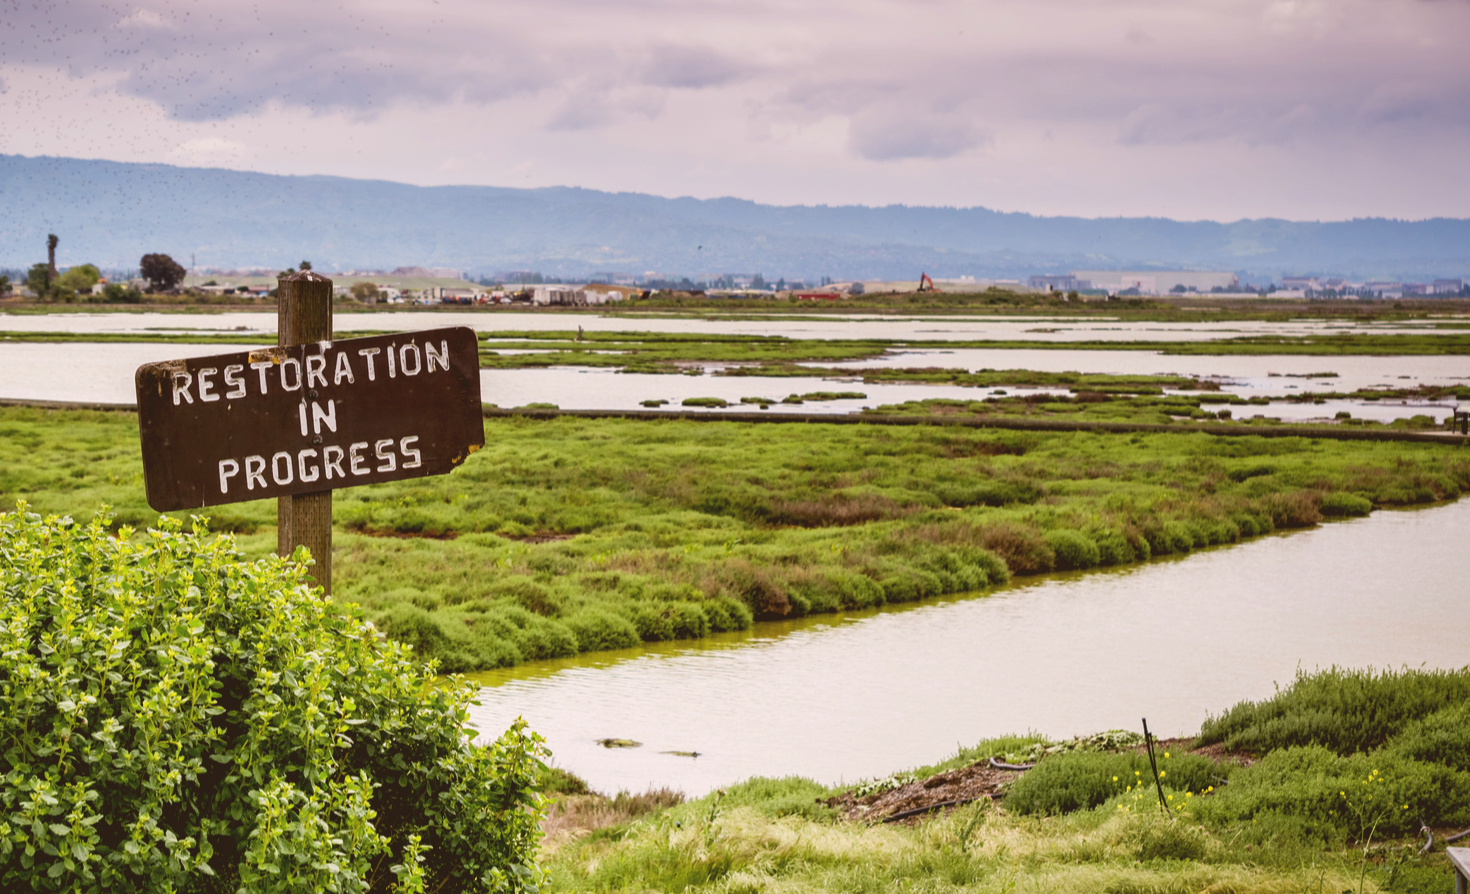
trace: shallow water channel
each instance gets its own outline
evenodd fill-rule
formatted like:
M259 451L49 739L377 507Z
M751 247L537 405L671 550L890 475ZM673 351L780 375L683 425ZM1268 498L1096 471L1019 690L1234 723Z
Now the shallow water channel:
M573 770L602 792L667 785L694 795L752 776L805 775L830 784L880 776L939 760L983 738L1032 730L1057 738L1121 727L1137 729L1143 716L1160 735L1192 734L1206 717L1245 699L1267 698L1300 668L1424 666L1449 669L1470 663L1464 608L1465 545L1470 534L1470 500L1413 511L1394 511L1119 570L1033 578L988 594L909 607L758 626L749 633L525 666L476 676L486 685L473 721L492 736L520 714L549 741L554 764ZM639 740L640 748L606 749L595 742L610 737ZM666 752L699 752L697 759Z
M1272 399L1272 405L1234 408L1239 418L1257 415L1287 420L1331 419L1339 412L1384 423L1422 413L1440 422L1453 411L1453 402L1332 400L1322 404L1284 402L1281 398L1310 391L1347 392L1362 388L1464 383L1470 375L1470 365L1460 356L1292 356L1270 355L1170 356L1147 350L1102 351L1064 348L901 350L866 361L823 364L851 371L852 376L771 378L719 376L717 363L694 375L627 374L614 369L566 367L482 370L482 399L506 408L547 402L565 409L610 410L638 409L645 400L665 400L664 409L677 410L687 398L716 397L737 405L746 396L778 401L796 392L851 391L864 398L773 406L768 412L841 413L923 399L981 400L995 390L941 384L861 383L863 368L933 366L973 370L984 368L1113 374L1171 374L1214 378L1230 394ZM1105 334L1116 339L1209 339L1251 333L1298 334L1339 329L1320 321L1213 324L1122 323L1106 320L1075 321L1067 327L1036 332L1039 320L1006 318L713 320L412 311L399 313L339 315L337 328L411 329L468 324L480 329L564 329L575 324L602 331L737 332L807 338L918 338L938 340L1003 337L1058 341ZM0 342L0 398L132 404L134 370L144 362L236 352L245 346L188 344ZM0 315L0 328L80 332L237 331L258 335L263 345L274 341L274 315L258 313L205 314L112 314ZM1354 331L1381 331L1362 325Z

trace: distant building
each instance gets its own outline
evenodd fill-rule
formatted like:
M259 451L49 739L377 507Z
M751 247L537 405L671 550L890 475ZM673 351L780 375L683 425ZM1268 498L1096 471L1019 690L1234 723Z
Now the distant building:
M1445 278L1443 279L1435 279L1431 285L1431 294L1438 295L1444 295L1457 294L1463 290L1464 286L1464 280L1459 278Z
M1359 293L1363 297L1386 299L1394 299L1401 298L1404 293L1404 286L1401 282L1381 281L1371 281L1363 284Z
M1238 276L1231 272L1147 270L1143 271L1099 270L1073 270L1070 275L1079 283L1078 288L1104 289L1110 292L1120 292L1134 290L1140 294L1162 295L1177 290L1206 293L1214 291L1236 292L1240 287Z
M1080 280L1073 274L1059 274L1057 275L1035 275L1028 278L1028 288L1040 291L1053 291L1064 292L1091 289L1091 282Z

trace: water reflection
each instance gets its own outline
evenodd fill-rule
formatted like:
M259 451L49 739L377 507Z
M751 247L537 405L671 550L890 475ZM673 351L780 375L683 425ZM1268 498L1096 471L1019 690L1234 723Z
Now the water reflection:
M696 794L750 775L801 774L831 783L879 775L934 760L987 736L1037 729L1055 737L1137 725L1141 716L1162 733L1193 733L1205 717L1246 698L1263 698L1298 669L1326 666L1465 666L1464 625L1447 622L1463 613L1463 552L1470 500L1426 510L1376 513L1371 517L1118 571L1062 576L1024 583L986 597L760 629L744 636L528 667L489 676L474 722L495 733L520 714L548 739L557 762L605 791L668 784ZM604 750L593 741L610 735L643 742L637 750ZM700 751L697 760L670 755L666 751Z

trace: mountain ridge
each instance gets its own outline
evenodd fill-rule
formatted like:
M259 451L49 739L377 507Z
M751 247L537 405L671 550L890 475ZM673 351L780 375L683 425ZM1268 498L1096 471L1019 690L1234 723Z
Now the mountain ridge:
M24 267L43 259L46 233L61 236L60 262L131 268L143 253L161 251L203 267L288 266L308 257L321 269L389 268L402 265L457 268L476 274L521 268L574 276L613 272L700 275L761 272L767 277L914 279L922 269L934 275L1018 278L1073 269L1221 269L1257 282L1287 274L1341 275L1357 278L1427 278L1470 273L1470 220L1452 217L1410 221L1374 217L1316 223L1267 218L1222 222L1146 217L1080 218L957 206L767 205L735 197L704 199L594 190L585 187L415 186L391 181L39 156L0 155L0 266Z

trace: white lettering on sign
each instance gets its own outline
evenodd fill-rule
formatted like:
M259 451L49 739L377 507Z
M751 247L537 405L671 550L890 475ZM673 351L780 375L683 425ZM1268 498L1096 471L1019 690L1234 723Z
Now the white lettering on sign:
M172 387L173 405L179 406L181 395L189 405L195 403L189 389L193 377L189 372L177 371L172 374Z
M266 372L274 363L269 360L253 362L249 364L251 368L257 370L259 374L260 393L263 395L268 393Z
M279 451L268 459L259 455L243 456L243 470L247 490L264 489L268 486L267 476L277 486L287 486L295 482L312 483L322 479L330 480L422 467L422 452L414 446L419 440L419 436L411 435L399 439L385 438L372 442L354 442L345 447L329 444L320 448L310 447L295 452ZM220 494L227 494L233 480L241 475L242 459L226 458L218 461ZM377 467L370 467L369 463L374 457L378 462ZM372 457L366 453L371 445Z
M327 403L327 412L322 410L320 404L315 401L312 402L312 419L315 434L321 434L323 421L327 424L331 431L336 432L337 428L335 401L330 399Z
M366 359L368 377L369 381L375 381L374 355L380 354L381 348L373 347L375 348L366 348L358 350L358 354Z
M193 371L177 370L172 372L172 398L174 406L225 399L231 401L269 393L268 369L278 367L279 387L289 392L356 384L358 372L365 369L368 382L376 381L377 359L386 359L389 378L446 372L450 369L448 340L444 339L437 343L410 341L392 344L386 349L378 347L356 349L356 361L351 351L334 349L329 343L321 343L322 353L305 357L304 361L291 357L253 361L247 365L257 373L255 392L248 387L253 382L243 375L245 364L230 364L223 368L222 382L215 378L222 372L216 368L203 368ZM331 407L324 412L331 418Z
M212 393L213 383L208 380L219 371L215 368L203 368L197 371L197 382L200 399L205 402L214 402L221 400L221 395Z
M266 482L263 474L266 464L264 457L257 455L245 457L245 470L247 489L253 490L257 480L262 488L266 488Z
M301 435L304 437L308 435L308 427L306 401L303 400L298 403L298 412Z
M349 448L350 468L353 475L363 475L368 474L369 470L367 467L365 458L361 454L361 450L366 450L369 445L367 442L356 442L351 444Z
M334 471L338 478L346 478L341 465L345 452L340 446L331 445L323 448L323 460L326 479L331 481Z
M321 475L321 471L316 465L308 466L307 461L308 456L315 458L318 451L313 448L307 448L298 452L299 479L305 483L315 482Z
M226 393L225 397L232 400L246 395L246 388L244 379L238 375L244 369L244 365L233 364L225 366L224 373L224 381L226 385L234 386L232 390Z
M290 453L283 451L273 455L271 463L272 477L276 484L283 486L291 484L294 479L294 470L293 459Z
M418 345L411 342L399 347L399 364L405 376L413 376L418 374L422 367L422 358ZM412 361L412 368L410 371L410 357Z
M227 458L219 462L220 490L222 494L228 492L228 479L239 473L240 468L239 464L236 460Z
M307 388L314 387L314 383L319 382L322 388L327 387L327 381L324 373L327 361L325 355L306 356Z
M302 384L302 375L300 362L294 358L287 358L280 362L280 379L281 387L287 391L296 391L300 389ZM291 369L294 384L288 384L287 373Z

